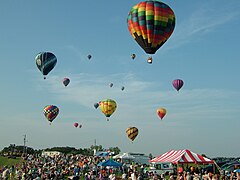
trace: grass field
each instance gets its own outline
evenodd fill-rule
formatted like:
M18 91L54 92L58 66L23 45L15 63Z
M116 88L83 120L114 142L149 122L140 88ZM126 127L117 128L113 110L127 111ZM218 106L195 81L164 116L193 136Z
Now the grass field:
M17 157L16 159L8 158L9 157L0 156L0 168L4 167L5 166L9 166L9 167L13 165L20 164L24 161L21 157Z

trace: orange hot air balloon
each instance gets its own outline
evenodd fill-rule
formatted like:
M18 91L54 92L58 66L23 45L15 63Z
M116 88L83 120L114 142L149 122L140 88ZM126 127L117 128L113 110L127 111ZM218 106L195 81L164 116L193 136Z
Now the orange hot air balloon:
M157 111L158 116L162 119L163 119L163 118L166 114L167 112L165 108L158 108Z

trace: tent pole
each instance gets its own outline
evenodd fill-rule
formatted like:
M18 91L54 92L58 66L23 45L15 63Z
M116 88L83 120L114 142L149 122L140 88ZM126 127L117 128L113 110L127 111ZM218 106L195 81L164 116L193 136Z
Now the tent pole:
M177 161L177 179L179 175L178 168L179 170L179 165Z

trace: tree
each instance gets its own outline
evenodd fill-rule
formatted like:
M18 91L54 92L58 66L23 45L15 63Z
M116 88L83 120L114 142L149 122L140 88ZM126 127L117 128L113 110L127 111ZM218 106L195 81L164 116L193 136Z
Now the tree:
M23 154L24 146L17 146L14 144L15 145L11 144L10 143L9 147L4 147L4 148L1 152L1 154L10 155L17 156L21 156ZM35 150L34 149L30 147L26 147L27 154L35 154Z
M103 151L103 149L102 145L94 145L96 146L92 145L91 145L90 149L93 151L95 148L97 152L98 151Z
M114 154L118 154L122 151L117 147L111 147L109 148L110 152L114 152Z

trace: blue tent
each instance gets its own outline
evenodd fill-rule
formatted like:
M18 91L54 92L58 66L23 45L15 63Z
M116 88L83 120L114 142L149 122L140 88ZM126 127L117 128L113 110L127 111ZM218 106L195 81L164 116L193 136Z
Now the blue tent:
M109 155L109 152L98 152L97 151L96 156L102 157L105 157Z
M115 161L111 159L109 159L103 162L101 162L96 166L107 166L118 167L122 166L122 164Z

